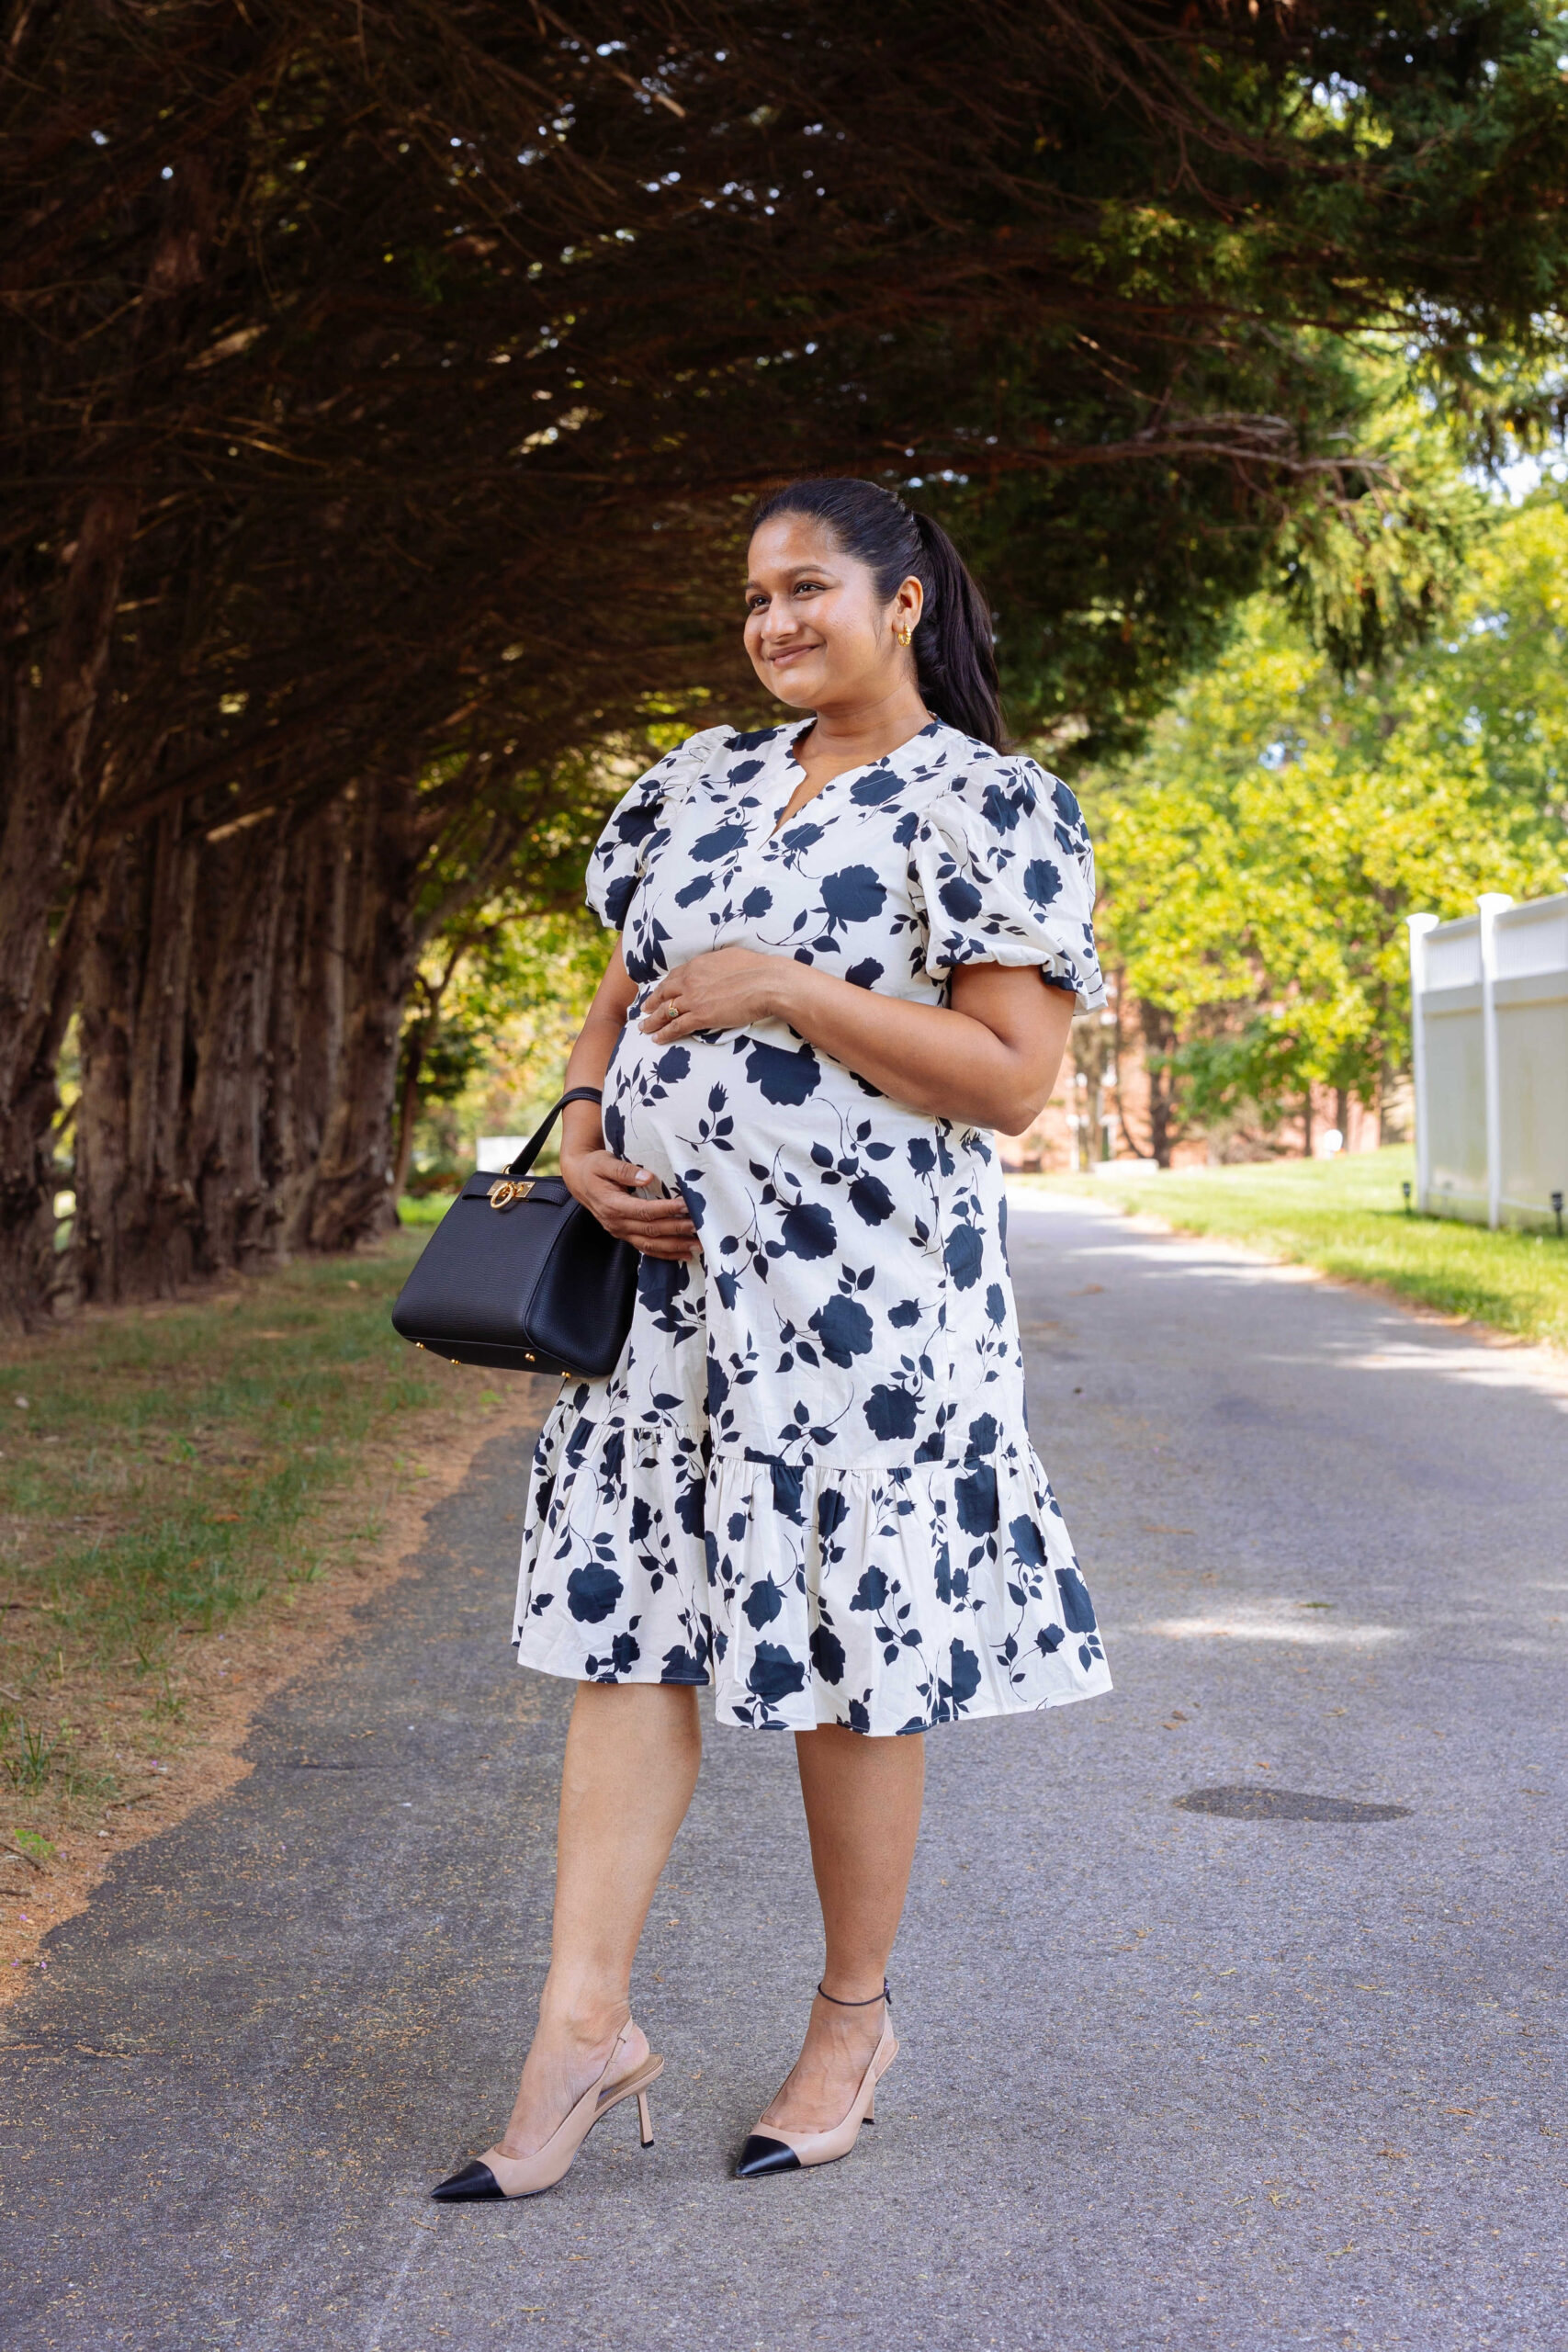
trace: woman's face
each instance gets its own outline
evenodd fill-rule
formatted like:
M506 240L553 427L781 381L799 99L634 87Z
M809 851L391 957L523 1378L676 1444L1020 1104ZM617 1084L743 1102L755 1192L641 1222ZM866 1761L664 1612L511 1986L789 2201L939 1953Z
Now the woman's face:
M919 580L906 580L888 604L878 599L870 568L840 549L829 527L812 517L784 513L761 525L750 544L744 644L764 686L787 705L816 710L884 697L915 678L914 649L898 644L898 633L919 620L922 593Z

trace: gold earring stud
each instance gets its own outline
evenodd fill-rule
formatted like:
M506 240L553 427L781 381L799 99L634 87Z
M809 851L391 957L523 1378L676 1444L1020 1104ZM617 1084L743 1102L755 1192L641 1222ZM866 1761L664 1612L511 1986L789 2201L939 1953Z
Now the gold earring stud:
M897 633L897 641L901 647L907 648L911 643L911 632L907 626Z

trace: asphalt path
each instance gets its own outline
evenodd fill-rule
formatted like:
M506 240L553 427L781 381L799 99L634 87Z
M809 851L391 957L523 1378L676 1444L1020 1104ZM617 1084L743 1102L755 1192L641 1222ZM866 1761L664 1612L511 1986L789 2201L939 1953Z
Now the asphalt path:
M1101 1610L1117 1693L1048 1715L951 1727L931 1737L928 1818L894 1973L903 2051L854 2156L823 2171L738 2184L729 2163L790 2058L820 1959L790 1741L709 1726L704 1778L655 1907L635 1986L637 2016L667 2059L646 2154L629 2107L604 2123L555 2193L521 2205L435 2209L424 2192L503 2121L547 1955L554 1792L570 1690L515 1671L507 1645L523 1463L503 1441L433 1514L416 1573L370 1604L354 1643L266 1709L243 1784L118 1861L86 1912L50 1938L50 1970L3 2018L5 2346L410 2352L412 2346L1014 2347L1087 2352L1314 2346L1561 2351L1568 2337L1562 2041L1568 1393L1538 1359L1209 1244L1148 1235L1087 1203L1014 1210L1011 1238L1036 1429ZM1210 1789L1273 1792L1274 1817L1188 1809L1177 1800Z

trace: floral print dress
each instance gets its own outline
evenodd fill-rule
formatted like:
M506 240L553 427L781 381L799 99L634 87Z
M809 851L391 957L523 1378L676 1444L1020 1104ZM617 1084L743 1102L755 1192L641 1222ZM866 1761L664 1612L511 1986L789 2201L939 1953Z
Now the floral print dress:
M873 992L940 1006L964 962L1034 967L1089 1010L1104 1001L1092 936L1093 861L1074 797L1029 760L1000 754L936 721L879 763L838 775L787 824L777 820L803 776L793 754L800 720L759 733L704 730L660 761L620 802L592 859L588 901L623 936L626 969L638 990L604 1084L604 1139L684 1197L702 1245L691 1264L643 1258L633 1324L619 1366L607 1381L568 1381L538 1439L527 1502L515 1636L521 1664L579 1679L714 1685L720 1721L761 1729L840 1724L874 1736L1076 1701L1111 1688L1094 1611L1026 1422L1022 1362L1007 1261L1002 1171L987 1133L906 1108L774 1021L662 1046L638 1026L645 995L671 968L731 944L814 964Z

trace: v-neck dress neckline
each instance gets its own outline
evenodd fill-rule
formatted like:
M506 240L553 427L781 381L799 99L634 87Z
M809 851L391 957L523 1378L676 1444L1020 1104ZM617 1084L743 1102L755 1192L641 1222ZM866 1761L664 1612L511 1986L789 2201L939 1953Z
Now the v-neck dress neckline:
M794 825L829 792L847 779L863 775L899 757L909 746L932 733L942 723L931 718L919 729L891 750L856 766L838 771L802 804L787 815L782 809L765 836L766 842L774 842L786 825ZM818 722L817 713L792 731L787 723L780 731L783 768L786 774L792 763L804 775L807 772L798 757L798 744ZM790 795L786 795L784 808L787 809Z

